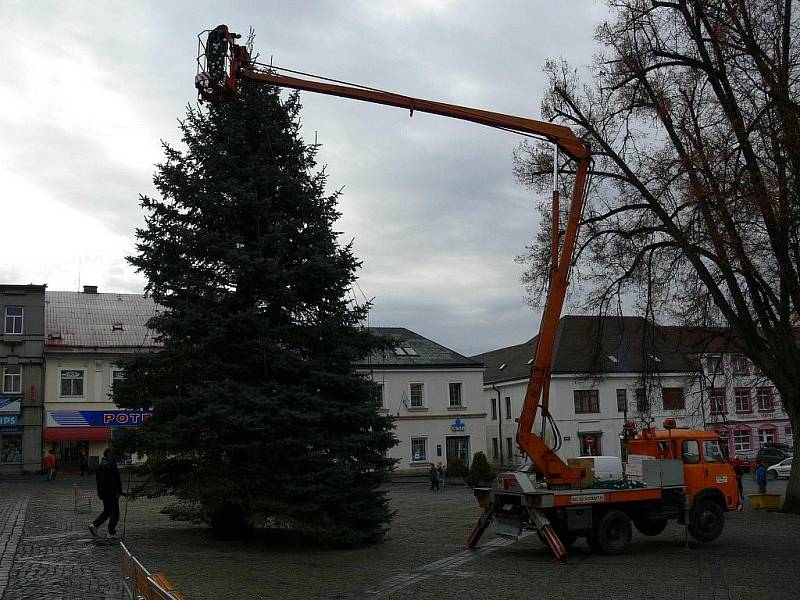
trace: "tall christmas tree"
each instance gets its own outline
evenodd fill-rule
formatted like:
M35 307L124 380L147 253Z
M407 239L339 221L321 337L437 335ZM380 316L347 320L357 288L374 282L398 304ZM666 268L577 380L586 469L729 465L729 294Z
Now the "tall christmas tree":
M147 226L137 231L137 254L128 259L148 280L146 290L162 309L149 323L164 344L161 352L137 355L126 367L126 380L114 388L115 402L126 408L151 408L154 416L140 428L114 440L119 448L148 455L146 468L166 493L198 504L217 532L228 537L246 534L254 522L305 531L333 543L355 545L380 539L392 516L380 487L393 463L385 454L395 443L390 418L377 414L374 385L354 369L355 362L386 343L360 326L369 307L348 302L348 293L360 264L349 245L339 245L333 226L338 217L337 193L326 195L324 170L316 170L316 147L305 144L299 134L299 95L282 100L275 88L242 82L238 99L205 110L190 108L180 126L185 150L164 144L166 159L153 176L160 198L141 197Z

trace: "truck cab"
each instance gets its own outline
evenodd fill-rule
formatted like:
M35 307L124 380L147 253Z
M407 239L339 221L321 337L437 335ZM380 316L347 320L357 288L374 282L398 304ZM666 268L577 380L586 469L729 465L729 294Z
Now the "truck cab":
M718 504L723 511L736 509L739 503L738 488L733 467L725 458L721 449L718 433L706 431L668 427L663 430L646 429L634 438L628 441L628 455L640 455L657 459L676 459L681 461L683 465L685 487L690 506L694 508L703 500L712 500Z

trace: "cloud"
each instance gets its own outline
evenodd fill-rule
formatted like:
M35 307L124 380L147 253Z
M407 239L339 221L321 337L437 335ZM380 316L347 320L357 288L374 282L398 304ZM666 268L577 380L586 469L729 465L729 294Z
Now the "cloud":
M50 289L77 289L79 264L81 281L111 291L140 291L145 283L123 259L134 250L134 229L144 223L137 196L152 192L153 165L162 160L161 139L178 142L177 120L194 100L196 33L223 22L245 34L250 24L257 29L256 48L264 61L425 98L536 118L544 82L540 68L547 57L562 55L578 64L589 62L593 48L592 29L605 13L600 3L562 3L544 11L541 4L518 1L491 3L420 0L389 4L363 0L254 3L240 0L221 5L210 0L162 3L152 0L133 3L50 3L10 2L3 5L4 26L24 41L6 44L0 91L5 103L0 118L0 170L5 208L4 249L0 281L48 283ZM535 333L538 315L524 304L519 267L513 261L537 230L536 198L513 183L510 154L520 139L507 133L459 121L327 97L305 93L302 117L304 138L321 141L320 165L328 165L330 191L344 186L338 225L344 242L354 237L356 253L365 262L358 281L367 296L376 298L370 324L405 326L467 355L528 339Z

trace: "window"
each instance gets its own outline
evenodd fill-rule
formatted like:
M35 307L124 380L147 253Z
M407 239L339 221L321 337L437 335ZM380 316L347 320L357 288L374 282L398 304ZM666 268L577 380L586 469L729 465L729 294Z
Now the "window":
M513 457L514 452L513 451L513 440L511 437L507 437L506 440L506 453L509 460Z
M462 383L448 383L449 391L449 407L459 407L463 406L462 393Z
M491 403L491 419L493 420L497 420L497 400L496 398L492 398Z
M427 438L411 438L411 453L413 462L426 461L427 459Z
M734 390L735 402L735 408L736 412L750 412L751 408L750 403L750 388L738 388Z
M61 397L82 397L84 393L84 370L62 370L60 375L61 387Z
M112 368L111 373L111 392L113 396L115 385L123 380L124 380L124 370L120 369Z
M3 374L2 391L5 393L16 394L21 393L21 365L7 365L3 367Z
M720 444L725 454L728 454L730 449L728 431L723 429L716 431L720 437Z
M704 360L705 366L705 370L706 374L710 375L721 374L723 365L721 356L707 356Z
M412 408L419 408L424 407L424 384L420 383L410 383L410 400Z
M0 436L0 464L15 464L22 463L22 433L2 433Z
M627 389L617 389L616 392L617 404L617 408L619 412L627 412Z
M506 415L506 419L511 419L512 417L512 404L511 397L506 395L505 399Z
M646 390L643 388L637 388L635 391L635 397L637 409L638 413L645 413L649 412L649 402L647 398Z
M377 408L385 408L384 395L384 387L383 383L376 383L374 390L374 397Z
M574 390L574 397L575 413L599 413L599 395L598 390Z
M746 356L739 354L733 356L731 360L731 365L732 371L734 375L750 375L749 362Z
M726 392L724 388L717 388L708 390L709 397L710 413L713 415L724 414L726 411L726 404L725 400Z
M706 462L721 462L725 460L723 453L720 447L720 442L716 440L705 440L703 444L704 458Z
M749 451L751 448L750 433L749 429L740 429L735 431L734 432L734 447L737 452L745 451Z
M685 409L685 400L684 389L681 387L663 387L662 392L663 408L666 410L681 410Z
M685 440L682 444L682 455L684 464L696 464L700 462L700 447L698 441L694 440Z
M756 389L756 398L757 402L758 410L763 411L768 411L773 409L772 394L772 388L768 387L764 387Z
M19 306L7 306L5 309L5 323L4 334L22 334L23 328L23 307Z
M766 443L774 443L776 440L776 430L772 427L767 427L759 430L759 442L762 447Z
M492 455L494 460L497 460L499 457L499 449L498 438L492 438Z

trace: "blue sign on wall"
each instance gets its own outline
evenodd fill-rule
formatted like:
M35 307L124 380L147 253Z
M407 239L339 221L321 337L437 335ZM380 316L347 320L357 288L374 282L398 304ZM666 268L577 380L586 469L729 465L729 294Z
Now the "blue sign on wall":
M147 411L125 410L111 410L107 411L52 411L47 413L48 427L101 427L138 426L151 417L152 413Z
M18 415L6 415L0 414L0 427L4 427L17 426L19 422L19 418Z

